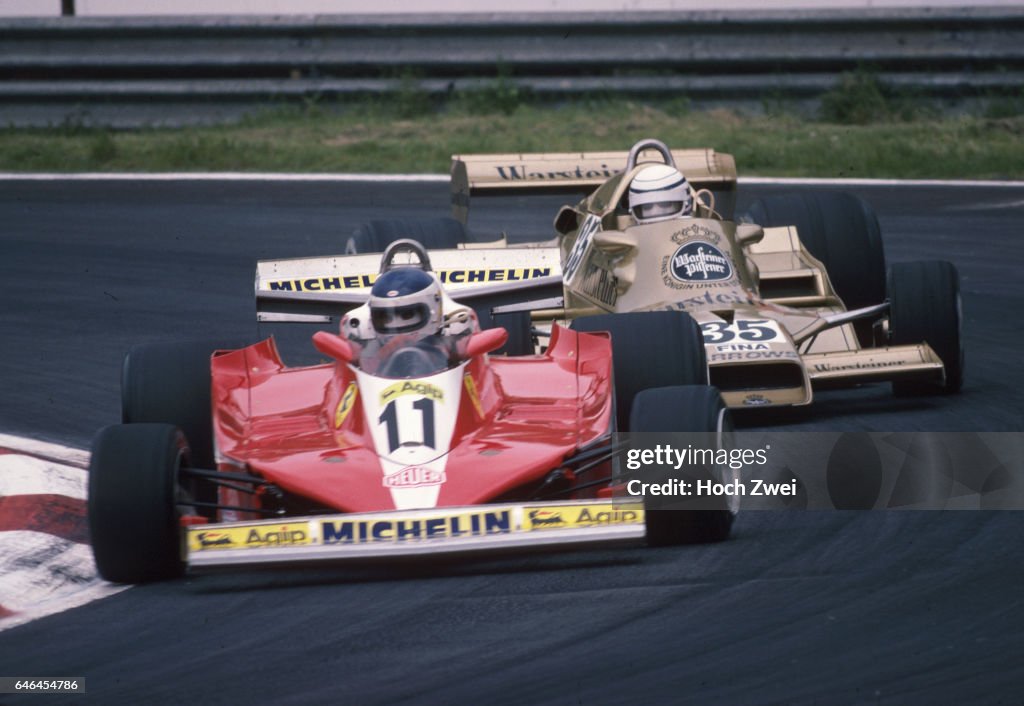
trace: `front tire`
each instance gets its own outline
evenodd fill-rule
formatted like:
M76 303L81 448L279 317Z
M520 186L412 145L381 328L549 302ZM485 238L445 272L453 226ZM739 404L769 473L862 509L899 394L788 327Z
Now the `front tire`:
M724 439L732 430L731 418L716 387L698 385L655 388L641 391L633 401L630 424L631 430L636 433L657 433L659 442L662 435L681 432L699 432L702 447L722 448L726 443ZM687 498L679 502L661 500L655 504L651 495L644 495L647 544L651 546L667 546L719 542L728 539L738 509L737 496L723 496ZM697 466L688 469L687 479L690 483L700 479L721 482L735 478L723 478L717 466ZM655 439L633 437L647 446ZM684 439L695 440L697 436L687 434Z
M678 311L654 311L581 317L570 324L573 330L585 332L610 332L613 358L616 412L619 431L630 431L630 417L634 398L643 390L650 388L683 385L706 385L708 381L707 364L702 332L696 322L687 313Z
M176 427L164 424L111 425L101 430L94 439L90 464L87 509L92 549L100 576L114 583L140 583L169 579L182 575L184 567L181 557L181 536L177 506L179 473L188 456L188 447L184 436Z

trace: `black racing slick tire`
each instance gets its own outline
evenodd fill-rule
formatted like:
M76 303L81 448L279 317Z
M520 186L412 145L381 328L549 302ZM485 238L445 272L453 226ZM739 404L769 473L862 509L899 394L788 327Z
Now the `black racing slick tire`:
M955 266L948 261L925 261L895 264L890 267L888 280L890 309L889 340L892 345L928 343L944 364L944 379L935 382L893 381L893 389L896 394L903 395L958 392L962 388L965 358L962 337L962 325L963 321L959 274Z
M536 350L536 343L533 331L533 324L529 312L514 312L516 313L500 314L492 317L493 325L505 328L509 335L508 341L496 353L500 355L516 356L533 355ZM489 328L489 326L484 326L484 312L477 311L482 327Z
M810 191L763 197L754 201L748 212L748 219L764 227L796 226L801 241L814 257L821 261L836 292L848 310L879 304L884 300L886 289L886 269L882 237L877 217L872 208L865 200L855 195L843 192Z
M700 448L725 448L732 428L731 419L717 389L706 385L652 388L642 391L633 399L630 422L632 446L650 448L663 441L675 447L690 445ZM661 546L719 542L728 539L738 508L738 496L704 496L679 500L644 494L646 537L649 546ZM692 484L699 480L721 483L736 479L723 477L722 468L700 465L678 469L664 469L664 474L647 475L654 483L682 475ZM678 432L690 432L682 436L671 436Z
M166 423L180 428L191 442L193 465L198 468L213 468L214 458L212 429L210 360L214 351L240 348L248 344L242 342L182 341L139 345L132 348L124 359L122 370L122 423Z
M611 336L617 424L619 431L630 431L630 416L634 397L641 391L649 388L682 385L707 385L708 373L702 333L698 325L687 313L678 311L652 311L582 317L573 321L570 328L583 332L608 332Z
M182 575L184 567L181 557L179 516L176 506L178 494L178 476L183 463L187 463L188 447L181 430L166 424L132 424L109 426L99 431L93 441L89 473L87 510L91 544L100 576L114 583L141 583L169 579Z
M402 239L410 239L421 243L427 250L444 249L455 249L460 244L468 241L468 235L464 224L457 220L447 217L413 220L373 220L357 227L346 243L345 254L381 253L394 241Z
M690 385L652 388L640 391L633 400L630 413L630 430L637 432L669 433L678 432L701 433L730 433L733 428L731 417L717 388L707 385Z

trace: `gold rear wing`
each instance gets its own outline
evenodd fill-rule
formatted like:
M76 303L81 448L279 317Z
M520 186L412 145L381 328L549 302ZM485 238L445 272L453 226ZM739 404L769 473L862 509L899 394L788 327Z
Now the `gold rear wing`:
M453 155L451 169L451 195L453 216L463 223L467 222L471 196L483 194L498 195L550 194L559 193L588 193L624 171L629 153L625 151L609 152L567 153L528 153ZM737 174L733 156L710 149L671 150L676 165L695 189L707 188L719 194L735 192ZM663 162L662 156L653 150L646 150L639 155L637 162Z

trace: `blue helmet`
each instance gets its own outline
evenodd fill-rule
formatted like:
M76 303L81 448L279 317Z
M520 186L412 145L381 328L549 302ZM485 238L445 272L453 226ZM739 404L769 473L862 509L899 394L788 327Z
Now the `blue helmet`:
M439 333L442 321L441 303L442 298L440 285L432 275L416 267L401 267L381 274L373 285L368 302L373 329L380 335L406 334L416 332L426 336Z

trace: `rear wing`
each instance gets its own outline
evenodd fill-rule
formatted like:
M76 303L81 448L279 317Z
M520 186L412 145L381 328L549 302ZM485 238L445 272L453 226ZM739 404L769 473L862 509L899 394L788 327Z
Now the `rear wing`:
M471 196L484 194L503 195L545 194L554 193L587 194L624 170L629 152L610 152L456 155L452 157L450 186L453 218L467 224ZM733 156L710 149L671 150L675 163L695 189L707 188L715 193L717 202L732 211L737 175ZM638 156L638 162L663 162L661 157L655 150L646 150Z
M366 254L262 261L257 262L255 286L257 321L264 322L326 323L365 302L380 270L381 254ZM433 270L452 299L482 309L540 296L562 296L562 280L559 251L553 248L502 248L491 250L440 250L429 253Z

